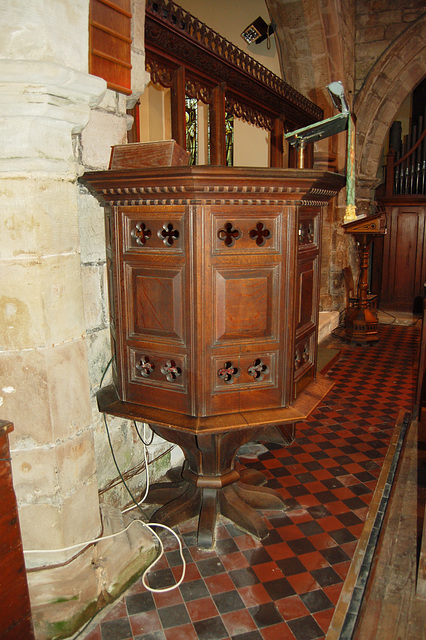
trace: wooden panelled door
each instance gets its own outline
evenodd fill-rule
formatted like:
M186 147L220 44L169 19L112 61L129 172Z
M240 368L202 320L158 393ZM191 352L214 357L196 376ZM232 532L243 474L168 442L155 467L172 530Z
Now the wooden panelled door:
M412 311L416 298L423 296L423 288L426 277L425 205L417 205L398 204L396 201L392 203L386 203L387 225L387 233L383 242L383 257L382 280L380 290L380 305L385 308Z

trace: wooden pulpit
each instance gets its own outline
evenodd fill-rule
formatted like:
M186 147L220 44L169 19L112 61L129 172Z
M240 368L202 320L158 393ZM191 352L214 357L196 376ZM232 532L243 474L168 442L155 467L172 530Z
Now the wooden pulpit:
M321 211L346 183L343 175L310 170L200 166L170 166L88 172L83 177L84 182L100 196L105 207L113 358L113 384L98 392L98 408L103 412L149 423L153 430L168 441L178 444L186 454L181 485L168 491L168 502L154 514L154 520L172 526L192 517L199 517L198 543L205 548L213 546L216 518L219 512L259 539L268 534L266 525L256 508L282 508L282 499L276 492L261 485L264 479L255 472L238 473L233 462L240 445L260 437L266 427L284 428L306 418L332 385L316 372L321 234Z

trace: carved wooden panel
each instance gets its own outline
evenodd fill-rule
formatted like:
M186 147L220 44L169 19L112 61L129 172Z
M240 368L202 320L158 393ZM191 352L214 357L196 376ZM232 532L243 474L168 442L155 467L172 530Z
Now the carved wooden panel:
M294 397L297 397L315 376L316 350L316 332L312 332L310 335L297 342L295 346L294 359Z
M315 292L314 285L316 273L317 262L310 260L298 265L297 275L298 275L297 289L298 293L297 300L297 312L298 310L296 330L298 331L306 329L315 323L314 310L314 298Z
M160 348L153 345L148 342L144 343L139 342L137 345L128 347L126 355L127 368L126 395L128 401L163 408L171 407L181 413L190 413L193 409L191 402L192 398L188 388L188 378L189 365L187 355L172 348Z
M380 298L380 303L390 308L411 310L416 297L422 297L423 291L423 284L426 278L426 252L425 229L426 206L401 205L386 205L388 231L383 241L383 265Z
M212 356L209 371L212 388L212 394L211 399L207 406L208 413L212 414L229 413L232 407L238 406L240 410L248 410L275 406L281 395L277 377L279 356L278 349L274 351L266 351L250 349L249 353L240 354L236 349L230 349L224 352Z
M151 209L126 213L124 220L124 249L125 253L134 252L151 252L155 251L181 253L184 251L184 240L185 232L182 208L180 213L176 213L176 208L166 207L159 207L156 212Z
M184 319L183 290L185 286L185 277L183 267L179 269L155 268L141 268L133 264L126 263L126 273L128 309L128 337L133 338L161 337L180 342L184 342Z
M158 351L148 345L145 350L130 348L130 369L132 374L131 381L139 383L147 386L160 387L170 390L174 390L179 389L185 391L187 386L187 358L178 354L173 354L169 351L165 352Z
M298 247L297 251L296 284L294 369L293 373L294 385L293 392L295 398L315 376L316 366L316 347L318 328L319 280L319 249L321 240L320 225L320 211L312 208L300 208L298 213L297 228Z
M117 374L122 381L123 393L128 401L160 407L173 405L179 412L192 412L191 395L188 391L188 363L187 342L189 333L188 298L186 291L189 286L188 277L188 257L186 251L188 244L187 217L187 206L159 205L149 206L118 207L115 215L116 225L116 243L119 248L118 270L113 277L118 292L121 324L117 344L117 358L122 367Z
M278 232L278 225L280 220L278 212L274 214L267 213L259 207L259 214L255 217L242 217L240 208L231 206L214 213L214 222L212 228L212 243L214 255L228 255L232 253L244 253L257 254L278 253L281 249L281 238ZM227 216L223 213L225 209L229 210Z
M309 248L318 247L318 225L316 216L307 214L308 215L301 215L299 219L298 232L298 242L299 250Z
M278 355L277 352L265 352L254 354L239 355L237 352L234 356L230 350L229 358L219 355L212 358L212 377L214 381L214 392L225 393L234 392L237 390L271 387L276 385L277 359Z
M314 364L315 360L315 348L312 333L311 335L298 341L295 346L294 363L295 379L302 377L306 370Z
M269 338L276 339L278 319L277 308L277 299L274 293L278 285L279 273L278 265L261 268L248 267L238 269L214 268L215 285L214 290L215 336L215 343L230 341L236 341L253 340L259 338L265 339Z

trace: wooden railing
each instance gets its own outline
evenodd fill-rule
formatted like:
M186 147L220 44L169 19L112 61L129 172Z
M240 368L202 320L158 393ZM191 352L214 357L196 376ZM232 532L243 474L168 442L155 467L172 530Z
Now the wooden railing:
M422 116L420 116L417 125L413 125L410 135L404 136L404 141L398 154L391 147L387 155L385 193L386 196L398 195L425 195L426 191L426 128L424 128L424 121Z

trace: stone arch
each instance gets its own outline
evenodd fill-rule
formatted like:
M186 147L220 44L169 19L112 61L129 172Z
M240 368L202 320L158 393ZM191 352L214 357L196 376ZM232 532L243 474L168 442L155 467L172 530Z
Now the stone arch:
M426 56L426 17L425 15L403 32L383 54L372 68L356 97L354 107L357 118L357 173L359 186L358 195L361 201L370 199L370 190L376 186L378 172L384 141L390 126L400 106L405 98L425 76Z

